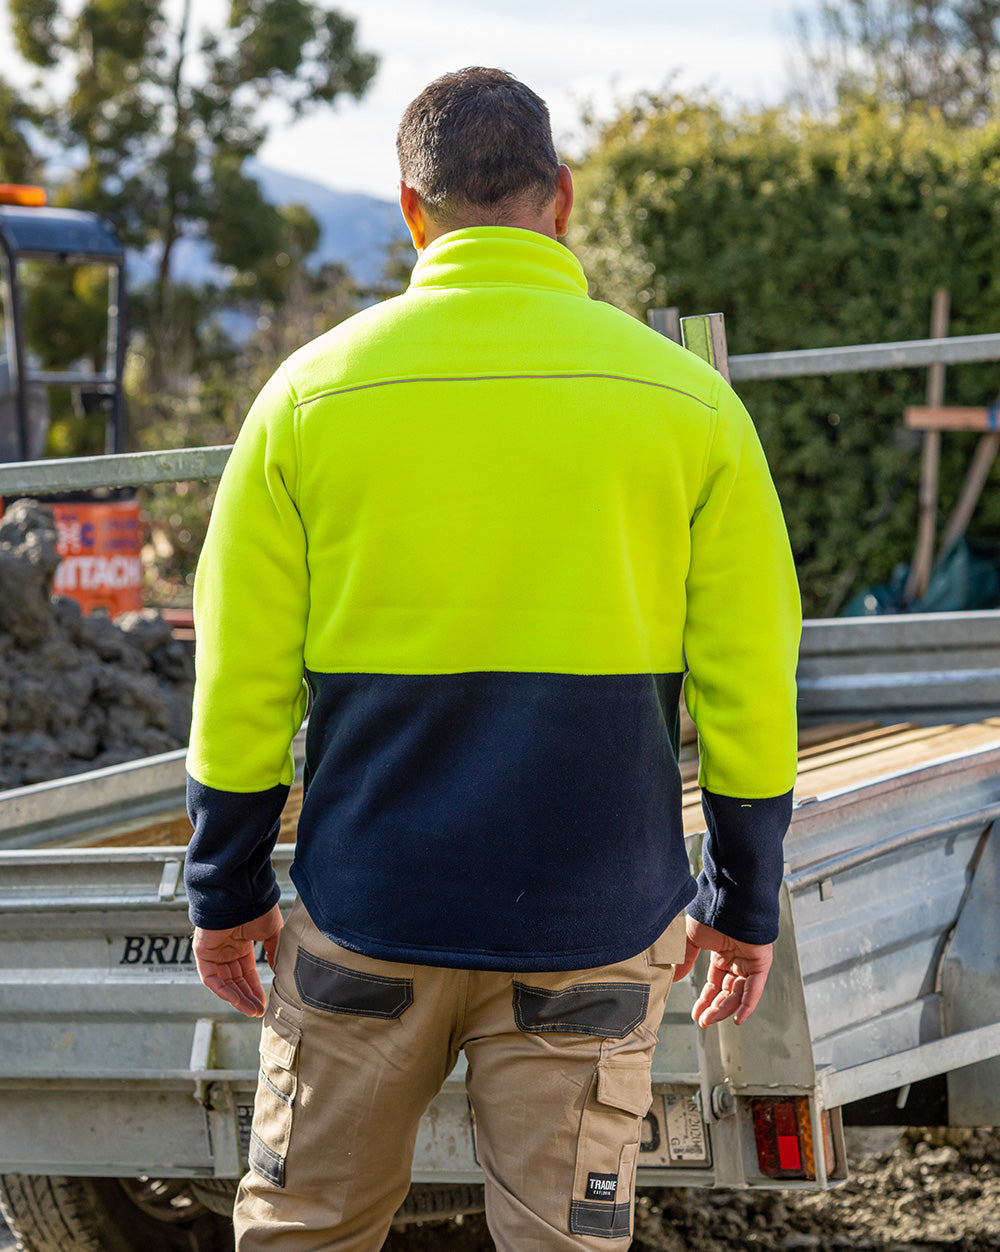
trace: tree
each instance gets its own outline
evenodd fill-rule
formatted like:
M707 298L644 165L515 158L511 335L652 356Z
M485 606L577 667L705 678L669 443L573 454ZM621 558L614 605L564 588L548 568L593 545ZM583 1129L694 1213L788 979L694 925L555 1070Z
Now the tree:
M159 264L146 308L157 382L165 383L162 349L178 319L171 267L177 246L184 237L207 240L216 263L229 269L241 294L256 288L264 298L277 298L288 281L288 259L299 254L316 225L268 204L243 165L259 148L283 107L286 116L298 117L345 94L360 98L374 75L377 58L356 48L354 21L309 0L232 0L225 29L216 32L197 25L191 0L184 0L178 11L164 0L86 0L80 9L56 0L8 0L13 32L20 55L47 75L27 95L31 116L13 117L10 103L0 91L0 120L20 122L7 128L24 134L23 122L34 120L50 140L78 161L73 174L60 193L61 201L100 212L115 221L128 246L155 249ZM52 85L68 80L70 89L57 96Z
M924 338L934 289L947 286L952 294L951 334L982 333L1000 322L996 243L1000 222L1000 122L958 129L927 109L900 111L870 104L827 118L809 118L786 108L732 115L712 100L672 96L643 98L592 133L576 181L579 194L570 233L595 293L642 317L649 307L677 305L683 314L724 312L733 354ZM765 447L786 514L808 614L820 615L840 602L845 569L856 564L858 584L886 581L896 562L910 560L915 536L918 447L903 426L903 407L924 402L925 372L909 370L738 384ZM948 370L948 401L957 404L990 404L997 388L994 366L965 365ZM944 440L940 498L945 512L953 505L976 436L956 434ZM1000 533L1000 492L987 492L977 509L976 527Z
M991 116L1000 98L1000 0L842 0L838 3L824 3L815 15L799 12L796 16L799 46L799 84L795 94L798 102L820 111L867 97L883 100L904 108L919 104L938 110L944 118L962 124L982 124Z
M39 176L40 163L33 152L26 133L36 119L33 110L10 84L0 78L0 140L0 182L15 183L31 183Z

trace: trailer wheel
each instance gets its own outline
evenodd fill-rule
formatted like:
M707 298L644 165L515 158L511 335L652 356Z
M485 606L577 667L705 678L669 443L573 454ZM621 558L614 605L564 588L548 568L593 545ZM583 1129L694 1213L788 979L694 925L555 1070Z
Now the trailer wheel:
M161 1252L233 1252L232 1223L210 1211L193 1196L182 1180L127 1179L18 1175L4 1175L0 1177L0 1209L17 1241L18 1252Z
M447 1221L455 1217L484 1211L484 1189L482 1184L419 1184L413 1184L395 1217L393 1225L397 1228L414 1223Z
M231 1219L237 1192L238 1180L207 1178L188 1179L189 1189L195 1198L208 1209L214 1213L225 1216Z
M483 1185L479 1184L460 1185L450 1184L417 1184L413 1185L395 1216L393 1224L397 1229L412 1223L450 1220L456 1216L484 1211ZM189 1180L190 1190L199 1201L215 1213L231 1216L236 1196L237 1181L200 1178Z

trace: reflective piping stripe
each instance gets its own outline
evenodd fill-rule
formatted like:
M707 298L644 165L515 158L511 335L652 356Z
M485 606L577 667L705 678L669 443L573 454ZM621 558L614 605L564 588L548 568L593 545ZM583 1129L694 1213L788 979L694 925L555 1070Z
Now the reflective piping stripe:
M356 384L326 391L296 401L294 407L300 408L323 399L366 390L403 384L426 383L440 384L458 382L500 382L504 381L595 380L599 379L622 382L669 391L691 400L710 410L714 409L715 405L694 394L672 385L642 378L605 372L570 372L566 373L543 373L454 376L419 376L388 379Z

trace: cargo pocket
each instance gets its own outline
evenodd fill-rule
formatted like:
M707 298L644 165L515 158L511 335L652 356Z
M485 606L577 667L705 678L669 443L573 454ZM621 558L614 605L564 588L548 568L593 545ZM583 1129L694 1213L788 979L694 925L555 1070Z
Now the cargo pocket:
M598 1064L581 1120L570 1214L569 1232L603 1238L628 1239L631 1234L632 1201L643 1119L651 1103L650 1069L648 1063L625 1063L615 1058L605 1058Z
M286 1162L298 1085L298 1065L301 1031L297 1018L297 1012L278 997L272 987L260 1042L260 1067L248 1156L249 1167L257 1174L277 1187L284 1187Z

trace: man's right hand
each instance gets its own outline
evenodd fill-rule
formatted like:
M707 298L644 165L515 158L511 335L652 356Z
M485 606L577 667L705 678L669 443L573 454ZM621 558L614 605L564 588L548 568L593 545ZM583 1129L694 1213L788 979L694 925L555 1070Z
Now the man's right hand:
M773 944L755 945L735 940L688 916L686 923L687 931L687 949L684 963L675 967L674 982L688 974L701 950L711 950L712 954L708 976L692 1011L692 1018L703 1028L733 1016L736 1026L747 1020L757 1006L764 988L773 957Z
M276 904L263 916L243 925L223 930L194 929L193 950L199 974L204 985L221 999L249 1017L260 1017L265 1011L265 997L257 970L254 949L255 942L263 942L266 957L272 969L282 922L281 908Z

